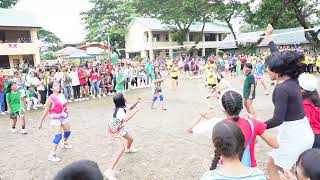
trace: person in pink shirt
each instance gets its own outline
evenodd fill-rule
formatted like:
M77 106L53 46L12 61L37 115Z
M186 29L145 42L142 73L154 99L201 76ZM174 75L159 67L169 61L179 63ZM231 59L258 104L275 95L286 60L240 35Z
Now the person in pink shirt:
M242 117L239 115L243 108L243 99L241 95L235 91L231 90L232 89L228 89L223 93L221 94L220 99L220 103L224 110L228 121L235 123L242 131L245 137L245 142L244 147L248 146L249 139L251 138L251 143L249 144L250 160L251 160L250 165L252 167L257 167L255 156L255 145L256 137L259 136L271 147L276 149L279 146L275 138L271 136L265 132L266 128L266 124L255 119L250 117ZM197 134L212 134L212 130L215 125L223 118L218 119L217 118L203 122L199 120L190 128L186 132ZM202 116L206 118L207 114L202 114ZM252 133L252 128L254 129ZM215 157L215 159L219 157Z
M81 66L83 67L79 68L78 75L80 83L80 89L82 96L82 100L87 100L90 99L86 96L88 96L88 92L86 86L88 85L87 78L87 74L85 70L85 66Z
M56 156L56 153L58 145L62 139L63 136L63 148L67 149L71 149L73 145L71 145L67 142L71 133L70 126L68 118L67 105L67 101L64 96L64 95L59 93L61 89L60 84L54 81L49 83L48 88L48 92L50 96L48 98L45 107L45 109L41 118L39 126L39 129L43 128L42 127L43 122L47 115L49 114L50 119L50 123L53 128L54 129L56 134L55 134L53 142L53 148L52 152L50 152L48 160L53 162L57 162L60 161L60 158Z
M100 97L100 87L99 74L98 70L96 66L93 66L91 71L90 72L89 76L90 78L89 77L91 88L91 92L92 98L98 97L99 99Z

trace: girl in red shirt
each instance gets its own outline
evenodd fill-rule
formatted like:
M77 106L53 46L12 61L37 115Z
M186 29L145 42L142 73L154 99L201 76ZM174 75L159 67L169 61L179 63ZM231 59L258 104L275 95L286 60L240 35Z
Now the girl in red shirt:
M82 100L86 100L90 99L88 97L88 92L86 87L87 85L87 74L85 70L85 66L81 66L83 67L79 68L78 75L80 83L80 89L82 96Z
M315 139L314 141L313 148L320 148L320 100L319 95L317 91L317 80L313 75L309 74L303 74L298 78L300 87L301 85L303 99L304 109L307 117L310 123L310 125L315 135Z
M99 75L98 70L96 66L93 66L92 70L91 70L89 75L90 79L89 77L91 88L91 93L93 100L96 97L100 98L100 86Z

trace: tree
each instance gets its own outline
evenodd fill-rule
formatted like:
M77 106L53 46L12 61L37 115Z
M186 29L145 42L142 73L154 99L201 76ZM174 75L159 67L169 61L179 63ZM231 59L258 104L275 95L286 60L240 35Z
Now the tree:
M57 56L53 53L55 52L49 51L41 53L41 59L44 60L53 60L57 58Z
M88 32L86 36L86 41L91 42L103 42L107 44L108 40L110 41L110 45L115 48L119 48L119 47L123 48L125 43L125 36L127 32L127 27L132 19L140 15L138 14L131 0L88 0L95 5L91 10L86 12L82 12L81 15L85 25Z
M53 33L48 30L42 28L38 30L37 36L38 34L38 38L43 44L44 42L44 47L47 47L42 51L54 51L52 52L59 50L62 46L62 42L60 38L58 37Z
M10 8L17 4L18 0L0 0L0 8Z

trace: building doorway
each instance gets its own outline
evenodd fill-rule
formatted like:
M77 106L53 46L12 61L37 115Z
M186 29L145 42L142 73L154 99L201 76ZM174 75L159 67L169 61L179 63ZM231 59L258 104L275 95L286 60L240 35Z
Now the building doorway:
M0 55L0 68L4 68L9 69L10 67L9 56L7 55Z

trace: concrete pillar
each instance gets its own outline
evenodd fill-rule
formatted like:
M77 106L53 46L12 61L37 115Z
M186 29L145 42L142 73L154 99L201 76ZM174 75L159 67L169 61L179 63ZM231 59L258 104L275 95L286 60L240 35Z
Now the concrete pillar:
M216 41L219 41L219 34L216 34Z
M205 42L205 34L203 32L202 38L202 42Z
M36 28L32 28L30 33L31 37L31 40L33 44L34 44L36 48L36 52L33 56L34 64L36 66L40 64L41 62L40 55L39 46L39 42L37 37L37 33L38 29Z
M140 52L142 58L146 58L147 56L147 52L143 50L143 51Z
M127 51L125 54L126 59L127 58L129 58L129 53Z
M169 42L172 42L172 35L169 31L169 35L168 33L169 37Z
M172 58L173 58L173 49L169 49L169 57Z
M207 55L205 53L205 48L203 46L202 51L202 56L203 56Z
M155 59L154 54L154 53L153 49L150 49L149 52L149 58L150 60L154 60Z
M148 39L149 37L148 42L152 44L153 42L153 36L151 31L148 31Z

